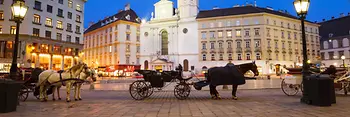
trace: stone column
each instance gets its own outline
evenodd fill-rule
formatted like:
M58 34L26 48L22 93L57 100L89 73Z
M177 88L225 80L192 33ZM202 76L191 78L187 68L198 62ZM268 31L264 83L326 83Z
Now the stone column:
M50 54L49 59L49 70L52 70L53 68L53 56L54 55Z
M72 57L71 66L72 68L74 65L74 59L76 58Z

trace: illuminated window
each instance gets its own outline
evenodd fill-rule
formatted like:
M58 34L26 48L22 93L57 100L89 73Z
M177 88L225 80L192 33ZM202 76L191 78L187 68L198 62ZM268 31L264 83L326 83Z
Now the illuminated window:
M80 15L76 15L76 20L77 22L81 22L81 18Z
M68 0L68 6L69 8L73 8L73 1L72 0Z
M36 23L40 23L40 15L34 14L33 18L33 22Z
M227 30L227 37L230 38L232 37L232 31L231 30Z
M62 29L63 29L63 25L62 21L57 21L57 28Z
M16 26L11 26L10 29L10 34L16 34Z
M2 25L0 25L0 34L2 34Z
M221 38L223 37L223 31L219 31L218 33L218 37Z
M78 3L76 6L76 9L77 11L81 11L81 7Z
M52 19L50 18L46 18L46 20L45 24L48 26L52 26Z
M236 30L236 37L241 37L241 30Z
M3 20L4 19L4 15L3 11L0 11L0 20Z

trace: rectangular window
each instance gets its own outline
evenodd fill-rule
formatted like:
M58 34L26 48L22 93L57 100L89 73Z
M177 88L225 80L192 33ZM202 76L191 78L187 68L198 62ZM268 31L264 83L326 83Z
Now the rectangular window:
M255 47L258 48L260 47L260 40L257 40L255 43Z
M40 15L34 14L33 18L33 22L36 23L40 24Z
M2 25L0 25L0 33L1 35L3 31L2 30Z
M57 33L56 36L57 41L58 40L62 40L62 34L61 33Z
M67 15L68 18L71 19L72 19L72 13L70 12L68 12Z
M80 15L76 15L76 20L77 22L81 22L81 18Z
M221 38L223 37L223 31L219 31L218 33L218 37Z
M71 36L69 35L67 35L66 40L67 42L71 42Z
M210 32L210 37L211 39L215 38L215 32L213 31Z
M129 52L130 52L130 47L129 43L126 47L126 51Z
M291 39L291 32L288 32L288 39Z
M136 52L139 53L140 53L140 46L137 46Z
M279 60L279 56L280 55L276 54L276 60Z
M37 1L35 1L35 4L34 9L39 10L41 10L41 2Z
M61 17L65 16L63 14L63 10L62 9L58 9L58 13L57 16Z
M130 30L130 25L127 25L126 28L128 30Z
M237 48L241 48L241 41L237 41Z
M282 43L282 47L284 50L285 46L285 43L283 41Z
M246 41L246 48L250 48L250 41Z
M126 64L130 64L130 57L126 57Z
M202 60L205 61L206 61L206 54L203 54L202 56Z
M40 35L40 29L34 28L33 29L33 36L39 37Z
M63 4L63 0L58 0L58 3Z
M228 54L228 60L233 60L232 55L233 54Z
M260 34L259 29L255 29L255 36L260 36Z
M227 38L232 38L232 31L231 30L227 30Z
M206 32L202 32L201 35L202 35L202 39L206 39Z
M241 30L236 30L236 37L241 37Z
M211 43L211 49L215 49L215 44L213 43Z
M76 6L76 9L77 11L81 11L81 7L78 3Z
M202 43L202 49L205 50L206 48L206 43Z
M126 40L129 41L130 41L130 34L126 34Z
M52 26L52 19L50 18L46 18L46 20L45 25L50 26Z
M77 25L76 28L76 32L75 30L76 33L80 33L80 26Z
M50 5L47 5L47 12L52 13L53 9L54 8Z
M230 48L232 48L232 43L230 42L228 42L228 48L232 49Z
M219 43L219 48L222 49L223 49L223 43Z
M237 57L238 60L242 60L242 54L238 54Z
M256 59L259 60L261 60L261 56L260 53L257 53L256 55Z
M218 25L218 27L222 27L222 22L219 22Z
M68 6L69 8L73 8L73 4L72 0L68 0Z
M45 37L47 38L51 38L51 31L45 31Z
M140 36L138 34L136 39L138 39L135 41L139 42L140 40Z
M71 33L72 29L72 25L69 23L67 23L67 31L70 31Z
M10 34L16 34L16 26L11 26L10 29Z
M231 26L231 21L227 21L226 26L229 27Z
M223 59L223 54L220 54L219 56L219 60L222 61Z
M80 38L79 37L75 37L75 43L79 44L80 42Z
M267 30L267 37L270 37L271 36L269 27Z
M202 26L202 28L206 28L206 24L203 23Z
M215 24L214 26L214 23L210 23L210 27L213 28L214 28Z
M271 41L269 39L267 47L271 47Z
M247 53L249 54L246 54L246 60L251 60L251 54Z
M240 21L236 21L236 26L239 26L240 25Z
M250 36L250 31L248 30L245 31L245 36Z
M284 31L281 31L281 38L285 38L284 33Z
M57 21L57 26L56 27L60 29L63 29L63 25L62 21Z
M4 15L3 11L0 11L0 20L4 20Z
M275 41L275 48L278 48L278 41Z

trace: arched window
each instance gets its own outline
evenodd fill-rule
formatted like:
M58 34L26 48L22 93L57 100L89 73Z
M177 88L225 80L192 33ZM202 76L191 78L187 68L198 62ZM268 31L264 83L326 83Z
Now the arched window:
M324 49L328 49L329 48L328 41L324 41L323 43L323 47Z
M343 41L343 47L348 47L349 45L349 39L348 38L344 38Z
M337 40L333 40L333 48L338 48L338 41Z
M146 61L148 60L144 61L144 70L148 70L148 61Z
M164 30L164 31L161 32L161 55L168 55L168 32Z
M186 58L183 62L184 67L184 71L188 71L189 67L189 63L187 59Z

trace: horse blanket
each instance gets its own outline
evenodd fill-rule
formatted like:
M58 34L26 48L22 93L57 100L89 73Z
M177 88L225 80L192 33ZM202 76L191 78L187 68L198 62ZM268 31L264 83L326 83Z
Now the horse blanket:
M226 66L224 67L218 67L210 68L208 71L208 75L207 80L210 84L214 86L223 85L242 85L246 83L244 75L234 66Z

